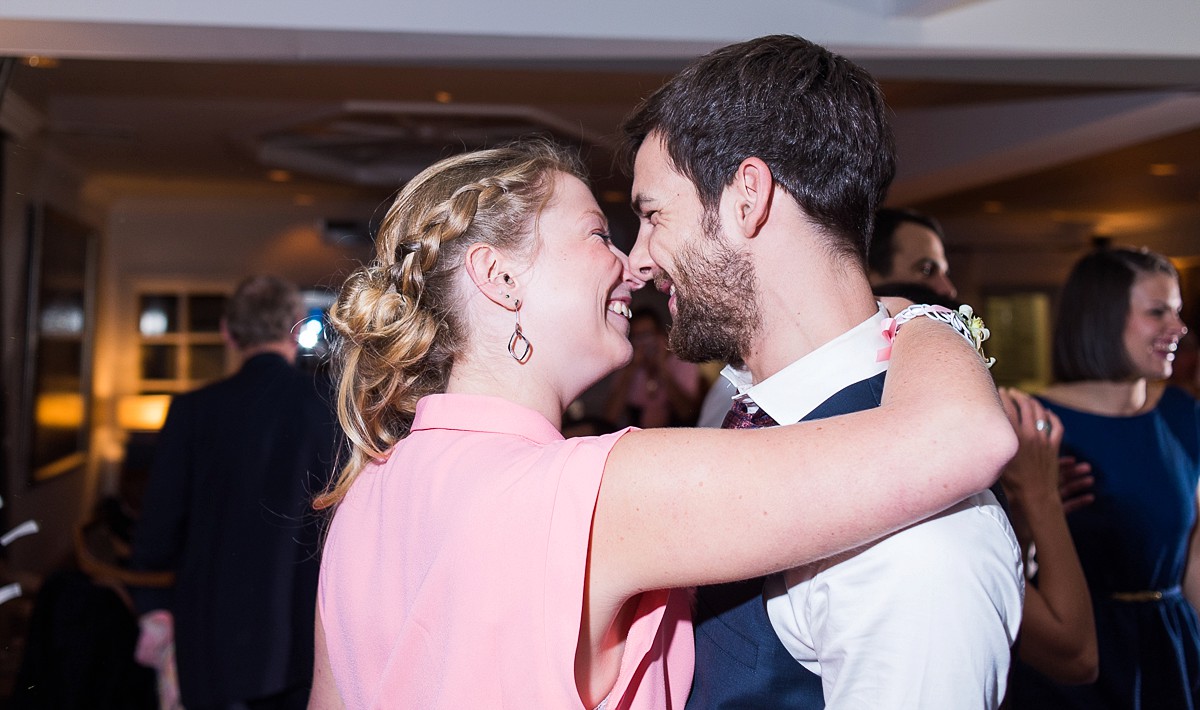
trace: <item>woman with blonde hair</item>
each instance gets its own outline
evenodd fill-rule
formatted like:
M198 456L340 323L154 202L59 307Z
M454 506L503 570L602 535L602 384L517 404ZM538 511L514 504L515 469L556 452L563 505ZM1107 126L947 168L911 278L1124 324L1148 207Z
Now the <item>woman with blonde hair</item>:
M341 477L317 505L336 508L325 547L317 617L317 657L312 707L495 708L682 708L690 686L693 657L687 593L672 589L758 576L834 554L916 522L988 486L1014 450L1014 438L982 362L954 330L920 317L898 334L882 407L844 417L761 430L627 429L612 434L563 440L559 430L564 409L586 388L629 361L630 294L641 285L608 237L606 221L585 183L577 160L545 142L531 142L451 157L423 171L400 192L380 228L376 260L349 277L330 316L339 336L339 415L353 447Z

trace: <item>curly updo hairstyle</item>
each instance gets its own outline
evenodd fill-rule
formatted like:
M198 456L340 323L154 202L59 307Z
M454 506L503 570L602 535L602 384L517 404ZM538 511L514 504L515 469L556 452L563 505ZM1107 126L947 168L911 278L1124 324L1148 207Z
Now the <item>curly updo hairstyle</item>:
M349 457L333 487L315 499L317 509L337 505L366 463L384 456L410 430L417 401L424 396L445 391L450 368L466 344L465 291L460 285L466 251L473 243L485 243L531 259L535 248L534 223L551 197L557 174L563 173L587 180L578 157L547 140L533 139L497 148L457 155L434 164L413 178L400 192L386 214L376 237L376 259L349 276L328 316L336 335L332 361L337 375L337 412L350 445Z

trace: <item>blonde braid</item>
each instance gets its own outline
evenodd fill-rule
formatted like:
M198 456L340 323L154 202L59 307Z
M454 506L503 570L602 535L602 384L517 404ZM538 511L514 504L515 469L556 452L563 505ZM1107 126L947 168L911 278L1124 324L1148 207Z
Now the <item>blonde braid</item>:
M532 223L550 197L555 173L563 172L583 178L577 159L546 141L532 141L507 147L454 156L429 167L405 186L387 212L377 236L377 259L353 273L346 281L328 317L335 331L334 364L338 375L337 414L350 444L350 456L334 485L315 500L317 509L334 506L343 498L361 470L373 460L385 458L392 447L409 432L417 403L423 396L444 391L454 359L464 349L466 333L462 317L464 297L457 281L465 253L471 243L484 242L520 253L530 251Z

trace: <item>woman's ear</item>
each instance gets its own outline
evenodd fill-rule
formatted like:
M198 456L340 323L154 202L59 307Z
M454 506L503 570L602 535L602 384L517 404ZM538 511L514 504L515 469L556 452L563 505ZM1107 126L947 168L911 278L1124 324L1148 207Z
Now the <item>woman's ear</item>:
M466 255L466 270L476 288L491 301L509 310L516 310L519 299L519 284L511 274L509 261L500 250L486 243L474 243L468 249Z

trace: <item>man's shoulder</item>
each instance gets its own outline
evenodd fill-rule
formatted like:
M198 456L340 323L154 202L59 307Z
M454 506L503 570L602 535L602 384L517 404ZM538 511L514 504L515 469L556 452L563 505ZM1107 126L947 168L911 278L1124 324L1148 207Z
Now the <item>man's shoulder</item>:
M1002 508L990 492L986 491L968 498L933 516L897 532L857 551L879 564L898 571L907 576L922 576L929 580L943 579L947 580L962 579L969 576L1002 576L1007 578L1020 562L1019 544Z
M808 577L844 564L871 564L911 571L930 568L961 570L962 561L967 558L988 554L988 548L995 548L1005 552L1012 551L1019 557L1015 535L1001 506L988 490L969 497L937 514L878 540L797 569L806 570Z

